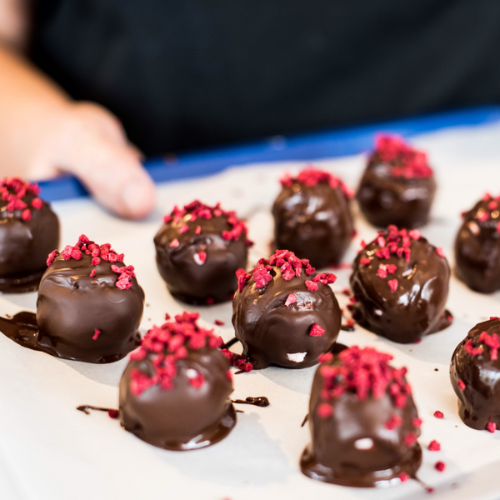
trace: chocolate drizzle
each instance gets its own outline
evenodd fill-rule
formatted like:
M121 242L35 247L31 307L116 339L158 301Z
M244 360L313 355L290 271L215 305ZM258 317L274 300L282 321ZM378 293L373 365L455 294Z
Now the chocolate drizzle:
M274 235L277 248L287 248L301 258L307 258L316 268L324 268L331 264L338 264L341 260L350 243L354 233L354 228L349 199L352 195L342 182L329 173L311 168L307 168L300 173L298 177L294 178L288 176L282 179L283 188L275 201L272 209L275 225Z
M376 150L370 157L356 194L356 198L363 214L372 225L379 227L385 227L392 224L409 229L417 228L427 223L436 190L436 185L432 171L427 165L425 154L411 148L398 138L381 137L378 142ZM417 159L417 168L412 167Z
M239 267L246 267L249 242L246 236L246 227L243 222L237 220L234 212L223 212L219 207L208 207L196 201L182 209L174 211L167 219L154 238L157 267L171 294L177 299L190 304L205 305L229 301L237 287L235 272ZM200 214L200 208L205 211L194 218L193 213ZM236 227L239 232L234 233Z
M93 411L97 411L106 412L110 418L117 419L119 416L119 411L115 409L99 407L90 405L81 405L76 408L76 409L86 414L86 415L90 415L92 410Z
M500 289L500 201L486 194L472 209L463 214L463 221L455 240L455 257L457 277L473 290L482 293L492 293Z
M380 233L379 237L365 247L355 260L350 281L354 297L356 301L353 305L353 318L363 327L377 334L399 343L413 343L425 336L445 329L451 324L452 316L445 308L448 295L450 269L446 258L438 253L438 250L416 232L411 238L402 230L398 240L391 242L388 232ZM380 256L380 252L388 247L395 242L399 253L389 251L385 257ZM389 230L398 235L397 230L392 225ZM401 241L405 242L405 247L401 247ZM380 242L384 243L385 247L380 246Z
M458 398L458 409L460 417L465 424L474 429L482 430L487 429L489 424L490 429L500 428L500 385L498 381L500 377L500 360L498 356L498 347L500 343L500 318L493 318L487 321L479 323L470 330L467 336L457 347L453 353L450 368L450 377L453 388ZM492 348L489 344L497 347Z
M235 400L231 400L233 404L244 404L256 406L261 407L266 407L270 405L269 399L266 397L248 397L243 400L239 399Z

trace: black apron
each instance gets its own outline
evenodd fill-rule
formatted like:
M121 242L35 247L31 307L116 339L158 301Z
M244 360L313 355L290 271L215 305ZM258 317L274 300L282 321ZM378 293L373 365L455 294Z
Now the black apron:
M76 99L91 100L104 105L119 117L132 141L149 155L261 137L385 119L475 104L491 104L500 101L500 2L496 0L166 0L36 0L32 52L33 61L57 81Z

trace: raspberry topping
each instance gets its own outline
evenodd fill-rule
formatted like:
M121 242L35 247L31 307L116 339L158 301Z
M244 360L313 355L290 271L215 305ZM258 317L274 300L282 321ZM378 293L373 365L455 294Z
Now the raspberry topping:
M91 265L96 266L103 260L112 263L119 262L123 264L124 254L117 254L111 247L109 243L98 245L93 241L89 240L87 236L81 235L75 246L67 245L60 254L56 249L49 254L46 262L48 267L52 265L55 259L60 255L66 260L74 259L75 260L81 260L83 254L91 256ZM118 289L127 290L132 286L132 279L135 275L133 266L124 266L122 267L112 264L110 269L119 275L115 285ZM90 277L95 277L95 269L90 272Z
M428 449L431 451L439 451L441 450L441 446L440 443L435 440L432 440L429 444L429 445Z
M433 171L428 164L427 155L423 152L413 148L405 142L403 138L395 135L391 136L387 135L379 135L375 141L375 150L372 158L379 160L392 166L391 174L395 177L402 177L407 179L418 178L426 178L433 175Z
M243 269L236 270L236 274L238 281L238 291L241 293L247 281L253 276L256 288L260 289L265 288L273 278L272 272L274 267L279 268L283 279L289 281L296 277L300 277L303 270L309 277L315 272L315 268L309 264L309 260L296 257L294 253L287 250L277 250L275 254L268 259L261 258L252 272L247 272ZM306 288L313 292L318 290L318 282L325 285L336 282L336 276L331 273L319 273L310 280L305 281Z
M486 427L489 432L493 433L495 432L497 427L496 428L496 423L492 422L489 422Z
M444 416L443 412L442 412L438 410L434 412L434 416L439 419L443 419L444 417Z
M247 239L247 228L246 223L238 219L234 211L225 211L221 209L219 203L214 206L206 205L197 200L181 208L175 206L171 214L164 216L164 223L179 226L178 231L181 235L191 233L195 235L201 234L202 228L196 221L200 219L209 220L216 217L224 217L229 225L229 230L223 230L221 234L222 238L228 241L232 240L237 241L243 235L248 246L254 245L251 241ZM178 247L180 243L178 239L174 239L170 244L170 247Z
M318 185L319 184L329 184L333 189L340 188L345 195L351 199L354 195L353 191L344 184L342 180L336 177L329 172L317 169L312 166L308 166L299 173L296 177L292 177L290 174L286 173L284 175L280 180L283 187L289 187L295 184L301 184L309 187Z
M0 179L0 195L3 202L8 202L3 206L2 210L11 213L17 211L21 211L20 216L22 220L26 222L31 220L32 214L29 207L39 211L43 206L43 202L38 196L41 190L37 184L33 184L16 177L4 178Z
M151 361L152 371L145 372L135 367L130 374L130 389L134 395L138 395L153 386L158 385L164 390L171 390L174 386L174 381L178 373L178 361L187 358L189 351L198 351L204 348L218 349L223 345L222 339L214 335L213 330L207 330L196 325L200 314L184 312L172 320L167 316L167 321L161 326L153 326L146 334L142 340L141 347L129 356L132 361L141 360L147 358ZM190 384L193 388L198 389L204 385L205 379L203 373L191 368L185 371Z
M490 356L491 360L498 360L498 350L500 347L500 336L495 333L489 334L485 331L482 331L476 343L473 339L469 339L464 343L464 348L467 353L472 356L476 356L484 352L486 346L490 348ZM476 346L477 344L481 344L477 347Z
M411 386L405 381L406 368L396 369L388 364L393 357L369 347L363 348L353 346L340 352L331 362L323 363L320 367L320 373L323 378L323 389L320 395L325 402L331 402L346 392L355 393L359 399L363 400L370 396L379 400L386 392L390 394L396 407L400 408L404 407L411 392ZM399 419L389 421L389 425L398 425Z
M245 356L237 354L232 352L227 349L222 349L221 351L231 365L243 371L248 372L253 370L253 365L248 360Z

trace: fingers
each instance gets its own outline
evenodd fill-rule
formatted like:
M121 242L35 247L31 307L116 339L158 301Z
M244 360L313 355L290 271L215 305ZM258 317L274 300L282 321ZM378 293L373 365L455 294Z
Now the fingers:
M147 215L155 208L155 186L151 179L140 163L140 154L136 148L128 144L119 124L114 119L106 120L109 114L100 108L94 107L86 107L78 116L76 123L71 127L61 160L61 167L64 171L74 174L81 180L98 202L111 211L125 217L132 218L141 218Z

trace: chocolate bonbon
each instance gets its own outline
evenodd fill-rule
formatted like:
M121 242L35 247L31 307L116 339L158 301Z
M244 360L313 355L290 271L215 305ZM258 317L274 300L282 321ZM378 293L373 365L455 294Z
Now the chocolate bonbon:
M309 423L311 442L303 452L300 462L302 472L310 478L339 485L361 487L388 486L404 481L409 477L415 478L422 459L422 452L417 440L420 434L421 421L411 395L411 389L405 377L407 368L396 369L389 364L392 359L391 355L379 352L372 348L336 346L336 352L324 354L314 377L309 406Z
M286 248L293 252L299 257L308 259L313 267L323 268L331 264L338 264L341 260L352 239L354 232L353 220L350 208L350 199L354 195L351 191L341 180L330 173L309 166L294 177L287 174L281 179L282 189L275 201L272 209L275 225L275 244L277 248Z
M434 247L416 230L407 231L390 225L386 231L379 231L378 236L370 243L364 246L355 260L350 282L354 298L352 307L353 317L360 325L377 334L399 343L417 342L424 336L441 330L450 325L452 318L451 314L445 310L449 287L450 269L442 249Z
M486 193L482 199L475 204L473 208L463 214L463 220L455 241L455 252L456 274L470 289L482 293L492 293L500 289L500 198L495 198Z
M370 223L378 227L385 227L392 224L409 229L420 227L428 222L431 208L436 190L436 184L432 168L429 166L426 154L411 147L398 136L387 136L381 135L376 140L375 149L369 158L368 163L360 183L356 196L361 211Z
M289 368L304 368L316 364L320 355L333 347L340 331L341 315L338 303L329 285L335 281L335 276L330 273L317 273L306 259L300 259L287 250L279 250L269 259L261 259L251 273L242 269L238 271L238 291L235 295L233 305L233 322L236 336L243 345L243 356L247 357L254 369L261 369L273 365Z
M475 429L493 432L500 426L500 386L498 382L500 375L500 360L498 354L500 346L500 319L493 316L490 320L479 323L470 330L466 338L458 345L453 354L450 369L450 377L453 388L458 398L458 408L460 417L465 424Z
M123 427L141 439L157 447L178 451L194 450L215 444L227 436L236 423L236 413L229 397L233 390L232 377L229 364L219 349L222 345L222 339L214 335L212 330L203 329L197 325L198 314L185 312L171 320L167 315L167 321L159 327L154 327L145 335L140 349L130 355L131 360L120 381L119 402L120 421Z
M133 266L126 266L123 261L125 255L116 253L109 244L97 245L83 234L74 246L67 245L61 253L54 249L47 260L48 267L41 280L38 294L36 315L25 312L19 313L11 319L0 318L0 331L22 346L47 353L60 358L93 363L108 363L120 360L140 344L139 328L144 308L144 293L136 279Z
M41 190L38 185L26 182L18 178L2 178L0 182L0 292L16 293L37 290L41 278L47 267L46 260L48 253L58 247L60 231L58 216L52 211L49 203L39 197Z
M171 214L165 216L163 225L154 238L157 267L171 294L181 301L193 304L213 304L230 300L237 287L235 272L238 268L246 267L248 248L252 243L247 239L247 229L245 223L239 220L234 212L227 212L221 209L219 205L213 206L204 205L197 200L181 208L175 207Z

